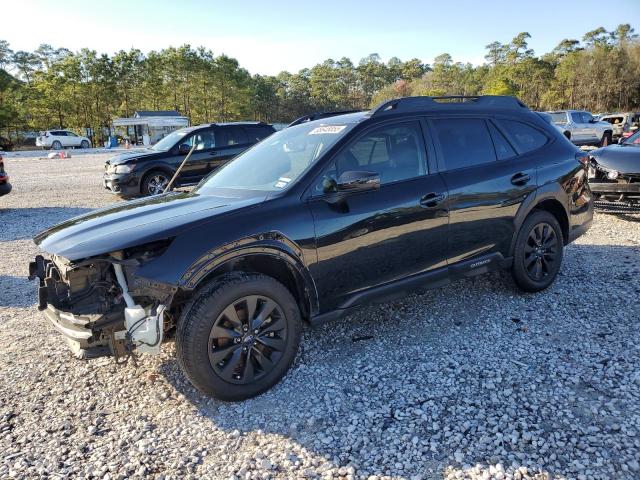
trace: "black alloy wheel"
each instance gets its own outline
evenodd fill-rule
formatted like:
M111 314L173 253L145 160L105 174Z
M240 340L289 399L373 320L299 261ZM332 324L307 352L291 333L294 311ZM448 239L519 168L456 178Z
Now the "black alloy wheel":
M554 215L548 211L536 209L528 215L519 230L515 245L512 272L513 278L518 287L527 292L537 292L543 290L552 284L560 269L563 256L564 239L563 232L558 221Z
M176 339L176 351L179 362L192 384L206 394L222 400L237 401L256 396L274 386L286 373L295 358L301 336L301 320L299 306L289 290L276 279L259 273L232 272L212 279L198 289L183 310L177 326Z
M283 356L287 337L287 326L282 309L274 299L260 295L249 295L241 298L227 306L217 318L209 335L209 360L214 371L227 382L238 384L248 384L261 379L271 371Z
M530 232L525 245L524 254L525 269L532 280L539 282L545 277L551 274L555 271L555 265L558 255L558 240L552 226L547 223L544 222L536 224Z

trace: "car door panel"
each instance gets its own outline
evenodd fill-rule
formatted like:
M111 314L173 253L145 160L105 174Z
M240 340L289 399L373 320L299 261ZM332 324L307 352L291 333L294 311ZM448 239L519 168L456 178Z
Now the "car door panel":
M523 201L535 190L536 169L529 159L523 158L516 160L503 160L489 165L482 165L443 174L449 193L448 206L450 214L449 244L450 248L449 264L452 264L471 257L491 252L501 253L504 257L508 256L511 242L514 232L514 219ZM514 185L511 180L519 174L528 175L530 179L525 185Z
M370 157L379 149L363 135L347 149L369 158L369 164L353 164L343 171L350 171L357 167L391 179L377 190L350 194L338 202L320 197L310 200L309 205L314 218L318 261L309 268L316 281L319 298L323 299L321 309L325 311L343 306L356 296L369 289L440 268L446 268L448 215L446 207L446 188L440 175L436 173L428 175L422 174L407 179L393 180L403 170L400 164L388 168ZM410 125L414 132L421 132L418 121ZM424 146L420 137L420 148L424 159ZM366 144L363 153L360 144Z
M215 131L216 143L216 148L210 153L208 167L209 172L214 171L247 149L251 144L244 129L238 126L225 126L223 127L217 127Z
M580 114L583 127L584 125L584 132L585 140L591 142L599 140L597 132L596 125L593 118L591 114L587 112L581 112Z
M435 203L431 209L420 204L421 198L432 192L437 195L443 195L446 191L442 178L436 174L426 177L382 186L380 190L353 194L340 205L332 204L320 199L311 201L310 206L315 221L318 261L311 269L313 277L318 279L317 287L320 298L326 299L325 308L336 308L355 292L437 268L446 266L448 210Z
M490 143L486 143L486 138L474 137L470 127L465 128L461 124L458 128L458 135L462 137L468 134L469 146L480 145L484 140L486 148L476 150L472 148L466 151L464 142L459 145L460 153L469 155L469 159L463 159L467 166L452 169L448 168L445 158L447 151L441 140L452 141L452 137L442 136L442 126L439 131L434 123L438 120L449 120L453 126L464 119L431 119L429 123L434 133L438 155L438 162L448 193L447 206L449 210L449 265L487 253L499 253L505 257L509 254L510 244L514 231L514 219L524 199L536 190L536 165L528 156L516 156L516 151L511 144L506 145L513 151L512 158L498 160L495 153L499 146L494 138L495 125L482 120L487 127L486 134L479 123L469 124L478 126L477 135L489 135ZM493 148L494 155L491 161L490 148ZM477 122L481 119L466 119ZM500 140L504 142L505 138L501 135Z
M191 147L195 141L196 146L182 170L178 180L178 185L185 185L197 183L208 173L208 169L211 154L215 149L215 141L213 129L208 129L195 132L180 143ZM178 168L181 163L188 154L176 154L171 161L174 169Z

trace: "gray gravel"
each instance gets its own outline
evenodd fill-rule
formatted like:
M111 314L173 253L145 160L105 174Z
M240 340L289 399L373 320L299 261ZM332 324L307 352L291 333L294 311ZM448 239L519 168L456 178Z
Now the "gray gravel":
M6 165L15 190L0 203L0 478L68 477L109 479L150 476L157 478L397 478L640 479L640 332L638 328L640 281L640 215L613 216L597 215L591 232L566 250L565 262L557 283L544 293L526 296L516 291L503 275L496 274L463 282L402 301L368 308L338 322L305 332L299 357L286 379L268 393L240 404L227 404L202 397L183 377L175 359L173 343L166 344L160 357L142 356L139 366L116 367L110 359L74 360L59 335L42 319L34 304L34 286L26 280L28 262L38 251L29 238L45 226L115 200L99 186L104 155L91 155L62 160L9 158Z

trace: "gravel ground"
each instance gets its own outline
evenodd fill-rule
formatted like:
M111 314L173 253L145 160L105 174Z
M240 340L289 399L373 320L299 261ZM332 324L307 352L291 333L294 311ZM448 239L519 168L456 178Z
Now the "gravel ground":
M592 230L566 250L565 262L556 284L542 294L520 295L502 274L468 280L401 301L368 308L340 321L305 332L299 357L286 379L263 396L235 405L204 398L184 378L176 362L173 343L165 344L161 356L142 356L139 365L116 366L111 359L74 360L59 335L44 321L34 304L34 287L26 279L28 262L38 251L30 239L34 233L58 221L115 200L99 184L104 154L55 161L12 157L5 162L15 190L0 202L0 478L122 478L150 476L157 478L515 478L640 479L640 332L638 328L640 283L640 215L597 215Z

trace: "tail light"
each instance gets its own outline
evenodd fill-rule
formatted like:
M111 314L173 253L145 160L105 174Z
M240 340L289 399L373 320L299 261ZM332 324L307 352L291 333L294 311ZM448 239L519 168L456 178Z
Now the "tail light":
M580 151L575 154L575 156L576 160L584 166L588 166L590 162L588 154L584 152Z

